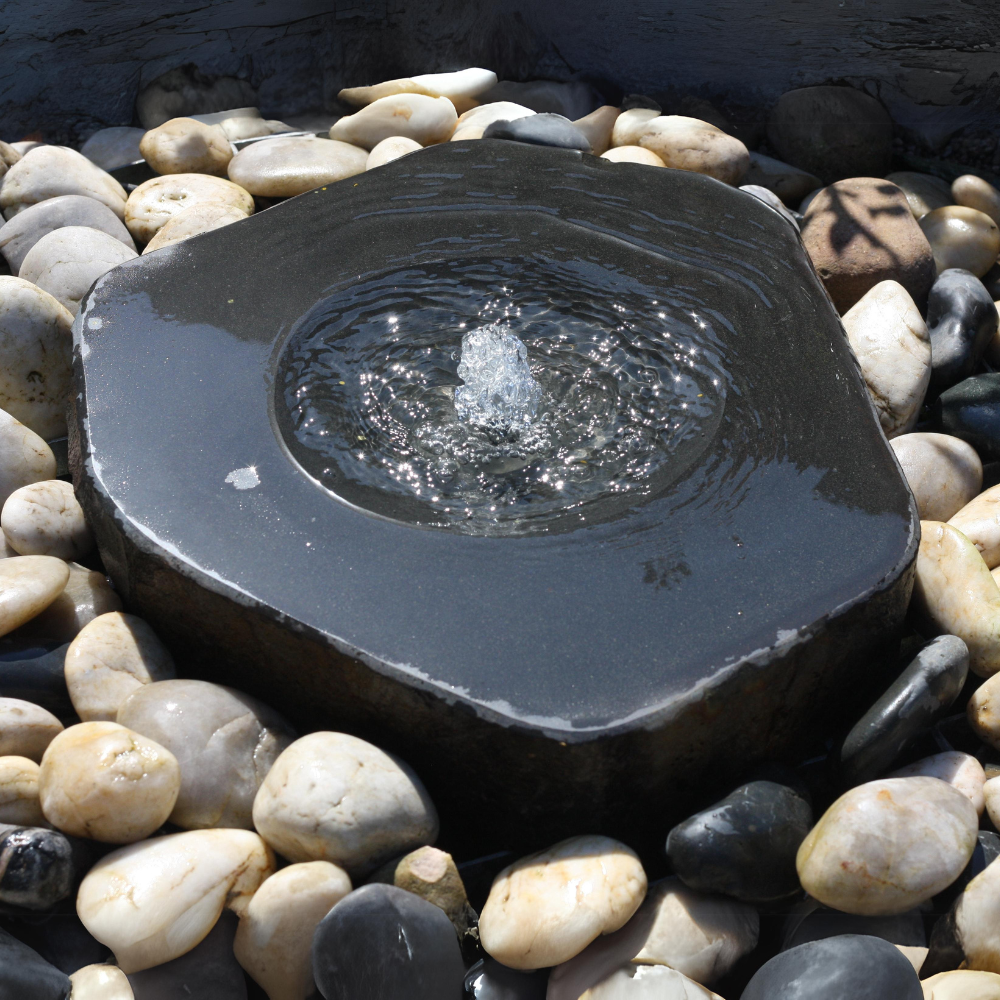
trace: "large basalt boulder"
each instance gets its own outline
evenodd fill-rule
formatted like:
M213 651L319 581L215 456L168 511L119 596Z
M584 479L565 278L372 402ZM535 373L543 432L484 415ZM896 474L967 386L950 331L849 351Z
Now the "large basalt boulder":
M75 324L74 478L104 559L129 610L143 615L190 671L265 698L301 726L351 731L399 754L419 773L449 825L449 844L537 842L588 829L652 844L714 783L720 792L753 760L793 751L817 718L834 719L879 652L892 645L908 601L918 530L912 500L882 433L838 320L791 226L764 204L701 174L607 162L575 151L483 139L435 146L116 268L90 293ZM593 348L596 384L631 385L648 414L672 406L678 430L664 429L668 458L634 488L586 492L586 473L567 479L583 506L563 510L541 482L524 519L448 521L437 499L390 482L355 421L382 398L335 370L346 343L376 368L425 339L439 399L453 390L462 329L488 305L521 296L530 319L518 326L540 379L563 335L623 345L646 360L627 369ZM491 481L516 485L523 468L490 470ZM676 381L642 384L660 364L676 372ZM295 380L313 364L333 366L313 384ZM310 436L316 414L330 437Z

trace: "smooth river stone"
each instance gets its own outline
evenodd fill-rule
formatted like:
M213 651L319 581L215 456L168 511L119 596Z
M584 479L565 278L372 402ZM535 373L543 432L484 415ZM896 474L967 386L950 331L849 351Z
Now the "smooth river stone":
M987 679L973 694L967 706L967 714L971 727L982 740L995 748L1000 750L1000 675L995 674Z
M939 779L927 777L881 779L854 787L834 802L805 839L798 852L797 867L802 886L813 897L832 908L861 915L899 914L920 905L955 880L969 861L976 844L979 816L967 797Z
M320 993L327 1000L462 1000L464 969L454 928L442 910L430 903L393 886L374 884L361 887L336 904L317 926L312 945L313 972Z
M985 808L984 785L986 777L983 767L977 758L961 751L952 750L943 752L912 763L891 773L888 777L908 777L921 776L934 777L944 781L966 796L980 816Z
M728 972L739 959L756 948L759 932L759 916L752 907L726 898L699 893L687 887L676 878L668 878L651 885L644 901L633 917L617 932L599 937L572 959L554 968L550 975L546 1000L576 1000L588 989L598 984L627 963L665 965L704 985L710 985Z
M547 992L548 970L526 972L521 970L510 969L488 957L477 962L468 970L465 980L465 995L468 1000L547 1000Z
M118 265L137 256L136 252L117 239L98 230L82 226L71 226L50 232L39 240L26 255L19 271L19 277L33 283L52 295L75 315L84 296L96 280Z
M391 136L378 143L368 155L365 165L365 170L370 170L424 147L414 140L404 136Z
M22 756L9 755L0 757L0 823L27 826L42 826L46 822L42 813L39 800L38 783L40 769L38 763Z
M0 513L0 525L9 545L23 556L52 556L66 560L74 560L87 554L93 548L93 538L87 525L82 509L75 496L72 484L61 480L51 479L21 487L8 497Z
M926 645L849 732L836 755L838 770L843 785L853 785L876 778L886 771L913 740L931 728L933 724L955 701L963 688L969 669L969 652L964 642L955 635L942 635Z
M921 218L918 224L932 247L935 262L939 273L952 268L961 268L971 272L978 277L985 275L994 265L1000 252L1000 229L995 221L983 212L962 206L951 205L934 210Z
M977 836L977 843L970 861L959 877L949 886L933 898L931 906L935 914L946 914L970 882L981 873L1000 856L1000 835L992 831L980 829ZM983 791L987 814L989 811L989 779L983 785ZM927 975L932 974L928 970Z
M32 205L62 195L82 195L96 199L109 208L119 219L123 218L127 195L123 187L108 173L101 169L80 153L62 146L42 145L33 149L9 169L0 188L0 208L7 220Z
M911 964L893 944L873 936L848 934L810 942L782 952L764 964L751 979L741 996L741 1000L890 1000L924 1000L920 982Z
M171 217L157 232L143 250L143 255L161 248L248 218L244 209L224 204L210 203L202 203L195 205Z
M53 231L66 227L87 227L98 230L112 237L134 252L136 248L131 236L119 217L100 201L80 195L64 195L41 202L24 210L0 228L0 249L14 274L18 273L26 255L39 240Z
M47 441L66 434L65 406L70 389L72 341L70 331L74 315L53 296L27 281L12 276L0 275L0 407Z
M969 271L952 268L940 273L928 296L927 319L932 351L931 392L936 395L972 374L987 348L997 333L999 317L996 306L980 280Z
M3 697L0 701L0 756L22 756L39 763L46 748L64 728L54 715L38 705L15 698Z
M895 437L890 443L916 501L920 519L934 521L947 521L969 504L982 488L983 474L982 463L974 448L959 438L949 435L930 432L915 432Z
M253 825L254 798L276 760L295 738L295 734L283 717L262 702L234 689L198 680L173 678L139 686L118 708L117 722L158 742L175 754L181 769L181 790L169 820L185 828L226 827L251 829ZM310 858L293 858L282 850L292 860L314 860Z
M1000 589L976 548L958 529L938 521L921 521L921 540L916 563L915 583L911 603L911 612L933 631L948 633L962 638L969 650L971 671L981 677L989 677L1000 669Z
M254 199L248 191L226 179L202 174L188 173L156 177L142 183L131 192L125 210L125 225L138 243L146 244L170 218L195 205L214 203L239 209L250 215L254 210Z
M868 291L883 280L896 280L922 309L936 275L934 255L926 237L910 211L903 192L894 184L874 177L853 177L820 189L803 213L802 236L804 245L815 268L838 310L843 314Z
M621 112L619 108L608 105L603 105L589 114L572 122L576 127L586 138L594 155L600 156L609 148L614 125Z
M102 169L111 171L119 167L134 163L142 158L139 148L139 144L146 130L137 127L125 126L114 126L96 131L81 146L80 152Z
M190 951L209 933L225 907L241 916L255 891L274 870L274 855L257 834L244 830L222 829L190 831L161 837L128 846L105 856L85 876L77 897L77 912L90 934L113 950L119 966L128 974L165 963Z
M647 891L647 879L639 859L632 850L620 842L601 836L578 836L517 861L497 875L480 917L480 940L485 951L502 964L517 969L537 969L560 964L576 956L597 937L617 931L626 924L640 906Z
M904 193L912 213L917 220L929 212L953 203L950 187L947 182L933 175L909 171L900 171L887 174L885 179L897 185Z
M996 223L1000 226L1000 191L987 181L972 174L966 174L957 178L951 185L951 192L954 204L974 209L986 214Z
M134 1000L134 995L126 975L116 966L105 964L93 964L84 967L70 974L72 989L71 1000Z
M39 777L39 797L45 819L64 833L114 844L129 844L145 839L162 826L173 809L181 783L180 767L174 755L156 742L113 722L85 722L68 728L54 738L43 755Z
M118 711L123 702L138 689L146 685L176 678L176 669L172 656L147 623L139 617L114 610L98 616L84 626L67 649L65 656L65 680L74 709L82 721L116 721Z
M600 158L615 162L629 162L664 168L667 164L655 153L648 149L635 145L625 145L610 148L602 154Z
M939 973L922 981L923 1000L1000 1000L1000 976L996 973L964 969Z
M382 140L391 136L404 136L412 139L424 146L448 140L455 129L458 118L454 104L445 97L432 97L420 94L401 94L377 99L352 115L341 118L330 129L328 137L369 151Z
M482 138L502 139L540 145L591 152L590 144L585 135L564 116L548 113L544 113L519 118L512 121L495 121L485 128Z
M8 634L41 612L53 602L63 590L69 578L69 569L64 561L51 556L32 555L0 559L0 636Z
M879 417L883 431L889 438L912 431L931 380L932 364L931 339L926 325L909 293L897 281L885 280L872 287L843 317L843 323Z
M511 121L536 114L536 112L522 105L507 101L501 101L481 105L464 112L458 119L451 140L459 141L465 138L481 138L484 129L494 122L502 120ZM476 129L477 135L466 134Z
M190 118L173 118L146 132L139 144L141 155L157 174L197 173L226 176L226 169L233 156L233 149L224 131L218 125L209 125Z
M1000 460L1000 372L987 372L966 379L943 392L934 403L932 414L933 420L941 430L965 440L975 449L985 462Z
M338 100L356 107L363 107L379 99L400 94L421 94L432 97L446 97L453 103L458 115L478 105L476 99L497 85L497 75L493 71L473 67L458 71L421 75L384 81L376 85L343 89L338 94Z
M984 805L988 816L996 828L1000 822L1000 777L993 777L986 781L983 786Z
M678 824L670 831L666 841L666 852L674 872L690 887L705 892L718 892L749 902L763 902L784 898L799 890L795 868L796 852L812 825L813 815L810 805L795 789L773 781L760 780L744 784L716 804Z
M659 109L637 107L623 110L616 120L612 130L611 147L639 145L639 140L644 131L647 124L654 119L660 117Z
M240 920L233 947L235 956L244 970L264 989L270 1000L305 1000L316 991L312 965L312 942L316 927L332 908L352 890L350 877L340 868L324 860L290 865L266 879L251 899Z
M927 940L922 913L920 908L889 916L861 916L830 909L807 897L795 907L785 922L780 950L785 951L806 943L848 934L873 936L890 942L909 958L925 958L927 951Z
M70 840L60 832L45 828L17 825L0 824L0 903L32 910L45 911L70 895L79 876L79 859Z
M664 966L626 965L581 995L579 1000L722 1000L716 994L672 969Z
M657 154L668 167L705 174L734 186L741 183L749 167L749 152L743 143L711 124L695 118L674 115L652 118L643 125L637 144Z
M11 1000L66 1000L70 997L71 985L69 977L46 961L33 950L4 930L0 929L0 995ZM117 1000L110 997L106 1000Z
M0 410L0 506L15 491L30 484L56 478L56 461L52 451L44 439L7 412Z
M988 489L971 500L949 519L948 523L960 530L975 546L991 570L1000 565L1000 485Z
M238 152L229 165L229 178L255 196L272 197L290 197L361 173L365 170L369 154L366 150L346 142L303 136L278 137L248 145Z
M284 750L267 773L253 804L253 825L273 848L291 861L329 860L345 868L356 879L372 871L389 858L435 841L438 831L438 815L420 779L404 762L367 742L344 733L316 732L297 740Z
M787 205L797 206L808 194L823 186L821 180L816 176L789 164L757 152L749 151L750 166L743 178L743 184L757 185L772 191Z

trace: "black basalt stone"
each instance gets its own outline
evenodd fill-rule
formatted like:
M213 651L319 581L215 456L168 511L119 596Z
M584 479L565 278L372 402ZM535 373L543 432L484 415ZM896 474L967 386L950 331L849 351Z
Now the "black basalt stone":
M80 850L61 832L40 828L0 824L0 903L36 910L44 910L65 898L72 892L79 868Z
M75 900L71 896L42 914L22 911L11 911L7 914L0 914L0 926L36 952L49 963L68 975L87 965L102 964L114 960L111 951L89 934L76 913Z
M472 1000L545 1000L548 978L548 970L528 972L511 969L488 957L475 963L469 970L465 978L465 995Z
M761 967L744 990L741 1000L888 1000L922 1000L923 994L919 979L911 964L894 945L880 938L863 935L841 935L807 943L780 953Z
M702 174L611 162L569 150L482 139L445 143L287 201L248 219L126 263L101 279L77 316L72 461L75 482L107 569L128 609L147 619L193 675L247 689L305 727L346 730L396 752L416 769L451 828L447 843L460 856L545 843L589 829L649 848L713 786L722 794L756 760L790 754L822 724L843 715L854 685L896 641L910 593L919 522L911 497L878 425L837 317L792 228L766 205ZM497 511L497 524L442 522L439 506L381 473L376 453L342 435L334 454L308 435L309 419L293 391L298 364L319 371L350 344L381 367L393 342L445 403L455 385L462 326L509 305L534 365L547 372L566 330L595 344L593 398L628 387L639 410L667 406L678 426L657 439L664 462L586 495L583 509L561 501L553 482L531 500ZM312 383L334 437L369 416L366 383L329 372ZM496 489L517 489L522 469L484 472ZM652 359L680 378L645 384ZM602 353L612 341L626 349L622 369ZM573 483L591 484L582 464ZM613 421L635 427L625 409ZM336 352L313 347L332 337Z
M70 994L71 984L68 976L47 962L33 950L5 931L0 930L0 996L6 1000L65 1000Z
M316 985L325 1000L459 1000L463 995L464 968L456 935L450 920L440 908L407 891L384 884L370 884L355 891L336 904L317 926L313 940L313 968Z
M561 115L550 113L541 113L513 120L501 120L493 122L484 130L483 138L503 139L532 144L590 152L591 146L585 135L568 119Z
M928 730L955 701L961 692L968 674L969 654L965 642L956 636L946 635L935 639L923 648L893 683L848 733L836 757L838 771L843 786L851 786L874 779L886 771L913 740Z
M701 891L722 893L749 902L764 902L785 898L800 889L795 866L796 852L812 825L812 808L797 790L776 782L762 780L747 783L713 806L691 817L671 830L666 840L666 853L675 873L690 887Z
M977 451L984 462L1000 460L1000 373L989 372L967 378L941 393L932 408L932 415L936 428L966 441Z
M929 292L926 320L931 340L932 373L929 391L932 397L972 374L998 327L998 312L983 283L969 271L953 268L942 271Z

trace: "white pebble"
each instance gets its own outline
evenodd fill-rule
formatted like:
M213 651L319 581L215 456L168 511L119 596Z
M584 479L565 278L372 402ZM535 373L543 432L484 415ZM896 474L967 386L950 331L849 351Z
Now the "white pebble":
M93 546L93 538L71 484L60 480L49 480L22 487L9 496L0 512L0 527L11 547L23 555L47 555L67 560L76 559L87 554Z

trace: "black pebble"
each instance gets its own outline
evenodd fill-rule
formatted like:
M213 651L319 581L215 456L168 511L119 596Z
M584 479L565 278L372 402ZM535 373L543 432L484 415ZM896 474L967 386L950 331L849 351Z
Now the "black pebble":
M0 824L0 902L33 910L44 910L66 897L73 891L79 862L79 853L64 834L49 829Z
M561 115L550 113L541 113L510 121L504 120L496 121L487 126L483 134L483 139L503 139L538 145L578 150L589 153L591 146L585 135L568 119Z
M3 928L35 951L45 960L68 975L87 965L105 963L113 959L109 949L90 935L76 914L75 899L68 898L45 914L20 912L16 917L2 916Z
M0 999L5 1000L62 1000L69 996L71 983L68 976L47 962L33 950L5 931L0 930Z
M527 972L511 969L488 957L479 961L471 967L465 978L465 988L466 996L478 1000L545 1000L549 970Z
M740 1000L924 1000L921 984L911 964L894 945L880 938L864 935L841 935L810 942L780 953L762 966L750 981Z
M965 379L943 392L933 404L932 413L933 428L960 438L970 444L977 451L984 462L1000 459L1000 373L985 373Z
M661 105L650 97L640 94L628 94L623 99L620 106L622 112L638 108L654 110L658 112L662 111Z
M983 283L972 272L952 267L942 272L933 285L928 297L927 324L931 340L932 373L929 393L932 398L961 380L971 375L998 328L998 312Z
M465 972L454 927L442 909L402 889L383 884L369 884L353 892L338 903L318 925L313 940L313 970L318 989L326 1000L462 1000Z
M68 719L75 714L66 686L64 668L65 654L69 644L64 644L51 650L45 647L31 647L0 654L0 697L9 697L29 701L44 708L61 719Z
M877 937L896 945L923 947L928 943L922 914L917 908L901 914L888 916L864 916L845 913L817 905L810 912L790 917L786 924L782 947L783 951L814 941L845 935L864 935Z
M965 643L956 636L946 635L935 639L922 649L887 690L849 732L835 758L841 784L846 787L872 780L887 771L910 743L924 732L952 705L960 693L968 675L969 654Z
M689 818L672 829L667 837L666 852L675 873L690 887L701 891L722 893L747 902L764 902L784 898L800 890L795 864L796 852L813 824L812 810L805 798L795 789L773 781L761 780L747 783L713 806Z

